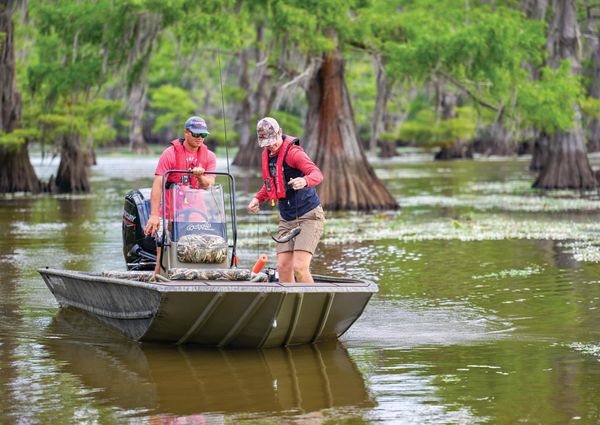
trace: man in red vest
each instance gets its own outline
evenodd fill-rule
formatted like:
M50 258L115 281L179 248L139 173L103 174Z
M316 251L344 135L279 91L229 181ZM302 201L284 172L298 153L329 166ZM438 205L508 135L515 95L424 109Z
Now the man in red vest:
M302 230L293 239L277 244L277 269L280 282L287 283L299 282L304 283L314 283L313 277L310 272L310 263L323 231L324 215L315 187L324 179L319 169L298 144L299 140L295 137L284 135L277 121L267 116L257 123L258 145L264 149L262 156L263 185L248 205L249 212L258 213L260 203L270 200L272 205L278 204L280 215L278 230L278 238L298 227Z
M216 167L216 155L208 149L204 142L209 133L205 120L197 116L192 116L186 122L184 128L184 138L179 138L170 142L170 146L164 150L159 159L151 192L151 213L147 224L144 230L146 234L160 235L161 218L162 178L167 171L176 169L185 170L191 170L193 174L188 184L193 188L206 188L213 184L215 179L214 175L204 175L205 171L214 171ZM172 173L167 176L167 190L170 185L180 183L190 175ZM160 274L160 256L161 252L160 243L157 237L158 244L155 274ZM166 195L166 217L171 220L170 196Z

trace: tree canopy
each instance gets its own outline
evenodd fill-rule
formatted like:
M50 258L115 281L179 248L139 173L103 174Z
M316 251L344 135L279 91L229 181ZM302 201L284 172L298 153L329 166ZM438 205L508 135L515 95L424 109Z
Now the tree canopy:
M346 119L352 120L360 144L375 154L375 148L403 142L433 149L490 138L503 139L509 152L516 152L516 145L536 134L552 135L578 125L581 110L584 125L598 118L598 96L591 93L599 73L593 73L593 55L598 45L594 22L584 12L584 5L576 3L579 22L568 24L590 28L590 36L580 40L584 57L553 57L550 49L557 17L566 10L553 1L533 19L528 1L494 0L364 0L278 1L102 0L73 2L65 0L31 1L21 4L26 13L12 13L19 53L16 57L16 84L24 104L17 127L0 133L1 145L42 144L62 154L65 149L87 151L103 143L118 145L139 137L138 143L164 143L179 134L186 115L202 115L208 120L214 142L224 144L223 120L229 131L228 144L240 146L237 160L243 165L256 165L257 157L252 141L256 119L268 114L275 115L287 129L306 133L310 151L319 139L310 131L310 83L329 54L339 54L352 113ZM572 72L574 66L583 68L581 73Z

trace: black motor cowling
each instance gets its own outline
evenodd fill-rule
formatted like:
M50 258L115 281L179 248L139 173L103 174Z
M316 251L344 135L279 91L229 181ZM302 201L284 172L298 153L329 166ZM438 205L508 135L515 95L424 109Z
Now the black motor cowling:
M154 237L145 235L144 230L150 214L150 188L132 190L126 194L122 219L123 251L128 270L153 270L156 262L156 242Z

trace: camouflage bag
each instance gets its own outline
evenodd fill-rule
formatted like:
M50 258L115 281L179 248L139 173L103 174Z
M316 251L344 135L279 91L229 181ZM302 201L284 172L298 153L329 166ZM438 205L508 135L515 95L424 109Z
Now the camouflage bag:
M249 269L213 269L201 270L189 269L176 268L168 270L168 274L170 280L196 280L205 281L209 280L236 281L249 281L252 274Z
M221 236L215 235L203 235L194 234L182 236L177 243L177 257L179 262L186 263L205 263L216 264L225 262L227 258L227 245L225 241Z

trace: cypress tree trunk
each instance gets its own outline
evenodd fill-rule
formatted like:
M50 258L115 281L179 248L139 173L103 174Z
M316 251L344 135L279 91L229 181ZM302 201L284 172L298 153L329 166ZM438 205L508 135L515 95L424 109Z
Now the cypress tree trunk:
M591 34L593 34L591 43L592 55L592 72L591 79L590 96L596 99L600 99L600 38L597 29L596 19L589 19L588 24ZM588 135L588 139L587 148L588 152L595 152L600 151L600 118L592 118L587 129Z
M529 171L541 171L544 164L548 162L549 151L550 141L550 136L544 132L540 132L536 139L534 143L533 150L532 158L529 167Z
M252 116L251 87L248 71L248 52L245 48L240 55L240 73L239 86L244 92L244 97L239 106L238 118L239 126L239 150L233 162L234 165L243 166L255 167L260 165L260 158L261 158L257 144L253 142L256 136L250 130L254 128L250 121Z
M371 137L369 141L369 151L372 156L376 155L380 133L384 130L385 119L387 112L387 105L389 98L391 87L391 83L385 74L385 70L383 60L379 54L373 54L373 62L376 69L376 85L377 89L375 107L372 120L372 128ZM381 157L388 157L390 152L385 150L383 146L382 147Z
M266 66L268 55L267 51L266 57L262 58L260 49L255 46L253 55L256 65L254 74L257 85L255 92L253 94L249 76L249 53L248 49L244 49L240 55L240 72L239 87L245 92L244 97L240 105L238 121L240 130L239 149L233 161L234 165L249 167L258 167L260 164L260 154L257 146L253 141L255 140L254 123L250 122L254 113L256 118L262 118L264 109L267 101L265 94L270 76ZM256 28L256 46L263 44L264 34L264 24L258 24Z
M0 34L3 34L3 39L0 39L0 131L10 133L17 127L20 116L22 103L20 95L16 89L16 81L15 72L16 68L14 44L14 31L12 21L12 15L18 2L11 0L1 0L0 5ZM27 144L23 143L15 146L0 146L0 193L27 192L38 192L42 189L42 185L36 175L29 158Z
M161 16L154 13L144 12L139 17L133 29L133 34L134 42L129 54L128 61L128 65L130 76L127 105L130 115L130 127L129 134L130 142L129 147L131 152L138 153L146 153L150 152L143 135L142 118L147 102L147 75L151 54L156 38L161 27Z
M453 144L441 147L434 157L435 160L466 159L473 159L473 153L472 144L462 139L458 139ZM457 100L457 96L453 94L442 92L440 96L439 107L441 110L442 119L445 120L451 119L457 116L456 110Z
M147 101L147 84L144 78L143 82L140 80L134 81L131 87L128 98L128 108L130 111L130 120L129 137L130 141L129 146L130 151L137 154L145 154L150 152L150 150L146 143L143 133L142 121L143 115Z
M501 156L509 156L514 154L515 150L510 141L510 132L504 124L504 107L501 107L494 121L487 129L487 133L481 138L481 145L478 152L488 156L492 155Z
M575 117L575 125L567 131L559 131L551 137L547 157L535 182L532 187L547 189L583 189L594 188L597 183L588 159L581 122L581 115L578 105L573 105ZM549 40L551 55L551 65L556 67L562 59L571 59L573 66L573 74L579 74L580 66L578 54L580 33L577 18L575 0L554 0L555 17L551 26Z
M62 193L90 192L86 153L83 149L79 135L69 134L63 136L61 151L61 159L52 191Z
M589 163L585 146L583 142L583 130L581 126L579 111L577 111L577 117L578 127L566 132L559 132L551 137L547 152L547 157L537 178L533 185L534 188L553 189L590 189L596 187L596 180Z
M26 192L37 193L43 190L43 185L37 177L30 160L26 143L12 146L0 146L0 193L5 193Z
M305 128L305 149L324 174L324 180L319 186L319 193L323 206L330 210L355 210L398 209L398 204L378 178L367 160L357 136L354 117L344 77L343 61L339 49L326 54L320 68L311 79L307 90L308 106Z

